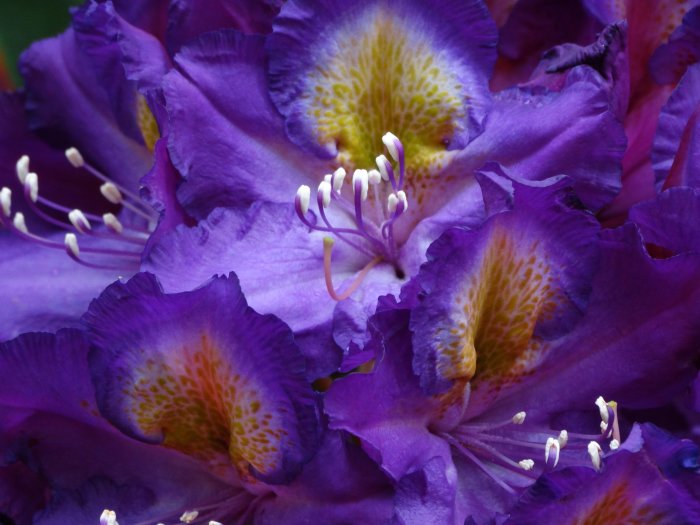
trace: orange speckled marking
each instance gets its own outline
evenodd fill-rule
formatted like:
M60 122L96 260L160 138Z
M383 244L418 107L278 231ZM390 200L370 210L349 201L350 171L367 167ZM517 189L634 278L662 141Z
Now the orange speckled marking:
M149 107L145 98L140 93L137 97L137 122L146 146L151 152L154 150L155 144L160 137L159 129L156 120Z
M630 498L626 492L624 485L618 484L611 489L588 510L585 515L576 519L571 525L659 525L663 523L672 523L664 512L655 511L651 505L645 504L636 505L638 502Z
M232 461L241 476L248 476L248 463L264 474L278 468L280 458L279 441L286 431L279 427L277 417L259 394L260 388L254 381L239 374L231 363L222 357L220 351L205 334L201 334L198 344L173 350L159 360L146 359L144 365L135 371L133 384L123 392L128 398L135 423L144 434L152 436L164 435L163 445L209 462L216 468L226 468Z
M353 24L338 31L333 37L337 44L333 46L334 54L320 59L315 70L310 72L305 94L307 114L316 124L317 139L322 143L336 143L339 151L338 160L347 170L373 166L375 157L382 149L381 136L388 131L394 132L404 144L409 174L407 185L410 190L416 190L421 179L434 175L446 165L450 155L445 149L444 139L452 136L461 127L460 120L465 117L467 97L454 72L457 59L451 59L445 51L435 52L431 47L428 37L395 16L385 7L378 7L364 18L362 24Z
M451 379L472 379L472 388L477 388L480 382L488 382L493 386L501 386L515 380L527 371L527 362L537 348L536 342L531 340L537 320L551 314L556 306L549 263L543 254L538 241L533 241L526 248L516 245L514 240L504 229L494 228L479 268L470 275L457 295L455 313L450 323L440 328L436 334L436 340L450 342L439 349L438 369L442 376Z

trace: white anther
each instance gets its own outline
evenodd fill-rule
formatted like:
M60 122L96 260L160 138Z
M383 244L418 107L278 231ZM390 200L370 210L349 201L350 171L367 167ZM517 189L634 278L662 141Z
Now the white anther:
M21 212L17 212L14 216L13 221L13 225L15 228L23 233L27 234L29 233L26 224L24 216Z
M65 155L70 164L76 168L80 168L84 166L85 162L81 154L77 148L72 147L65 150Z
M616 439L612 439L609 444L610 449L613 450L617 450L620 446L620 442Z
M28 189L30 198L32 202L36 202L38 198L38 193L39 189L38 182L38 176L35 172L31 172L26 175L24 186Z
M64 240L64 244L67 250L69 250L75 257L79 257L80 252L78 243L76 235L73 233L66 233Z
M75 209L68 213L69 220L74 227L81 233L91 229L91 224L80 209Z
M376 163L379 173L380 171L381 176L384 181L389 181L389 175L387 169L387 165L389 165L389 162L385 155L382 154L375 158Z
M596 470L600 470L602 449L598 443L594 441L590 441L588 445L587 449L593 465Z
M559 460L560 450L560 444L558 440L551 437L547 439L545 447L545 462L547 465L549 458L551 449L554 449L554 462L553 467L557 467L556 466Z
M346 169L340 167L334 171L332 179L332 183L334 191L340 193L343 186L344 180L346 176Z
M212 521L209 521L208 525L223 525L223 524L217 521L210 520Z
M596 399L595 403L599 410L602 421L607 424L609 418L608 407L607 403L601 395Z
M387 209L389 213L394 213L396 210L399 200L397 196L393 193L388 196L387 203Z
M12 192L9 188L3 187L0 191L0 205L2 208L3 213L6 217L10 217L11 213Z
M375 169L371 169L368 173L368 180L369 184L373 185L377 185L378 184L382 181L382 177L379 171Z
M328 184L332 184L332 174L326 174L324 177L324 181L330 183Z
M319 184L318 189L318 194L320 194L322 199L322 204L325 209L330 205L331 199L331 190L332 190L330 182L324 180Z
M525 459L520 461L517 463L521 466L520 467L527 471L529 471L533 469L535 462L531 459Z
M110 229L116 233L121 234L123 230L123 227L121 223L113 213L107 213L102 216L104 224Z
M524 423L526 416L526 412L522 411L517 413L512 417L512 422L515 424L519 425Z
M181 523L187 523L187 524L191 523L197 518L199 514L198 511L194 510L192 511L188 511L184 512L180 518Z
M352 183L354 193L356 190L356 182L359 181L361 190L361 198L363 201L367 199L368 189L368 174L367 170L361 169L356 169L353 174Z
M301 185L297 191L297 198L299 199L299 203L302 213L302 214L306 214L309 208L310 200L310 187L306 185Z
M22 155L19 159L16 164L16 173L19 180L23 185L26 177L29 172L29 157L26 155Z
M399 201L403 203L403 212L407 212L408 205L407 198L405 192L401 190L397 192L397 196L399 200Z
M557 439L561 448L563 448L567 445L568 441L568 433L566 430L562 430L559 435Z
M607 431L608 425L605 421L601 421L600 425L601 433L605 433Z
M382 136L382 141L392 158L396 161L400 160L399 159L398 146L399 140L392 132L387 132Z
M103 196L110 202L114 204L121 204L123 200L122 194L115 184L110 182L106 182L100 186L100 191Z
M104 509L100 517L100 525L119 525L116 519L116 513L113 511L108 509Z

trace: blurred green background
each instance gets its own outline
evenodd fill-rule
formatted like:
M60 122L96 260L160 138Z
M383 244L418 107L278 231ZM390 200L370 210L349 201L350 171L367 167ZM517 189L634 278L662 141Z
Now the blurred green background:
M16 85L20 84L20 78L17 72L16 62L19 55L32 41L62 32L69 25L69 18L68 7L81 4L82 0L0 0L0 52L4 58L11 81Z

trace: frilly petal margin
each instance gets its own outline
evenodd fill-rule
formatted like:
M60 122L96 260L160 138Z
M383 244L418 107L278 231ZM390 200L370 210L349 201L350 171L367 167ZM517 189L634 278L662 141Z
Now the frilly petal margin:
M234 273L227 278L215 278L202 287L189 292L165 295L153 274L138 274L127 283L111 285L93 304L83 318L93 346L90 356L91 371L101 412L126 434L143 441L161 444L206 462L213 470L229 478L232 465L243 480L252 475L267 482L278 483L291 480L316 451L318 430L313 395L305 379L304 361L288 327L273 315L263 316L248 307Z

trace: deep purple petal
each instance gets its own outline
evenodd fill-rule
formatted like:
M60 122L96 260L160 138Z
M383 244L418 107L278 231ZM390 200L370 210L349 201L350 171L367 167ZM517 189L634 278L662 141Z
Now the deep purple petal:
M65 148L74 146L80 149L86 159L92 162L114 180L135 190L139 177L147 171L150 159L136 122L136 101L132 92L129 98L127 88L122 89L120 99L112 101L109 92L110 81L119 78L122 66L117 60L109 62L111 69L109 75L95 68L95 61L99 61L99 56L90 55L91 45L81 49L80 38L89 38L89 34L80 33L81 29L90 29L82 24L81 11L76 14L76 30L70 29L60 36L34 43L21 57L19 67L25 79L27 91L27 106L31 126L59 147ZM121 87L125 84L125 79L117 84Z
M393 489L388 479L351 438L341 432L327 431L318 452L296 480L289 485L276 487L276 498L266 504L257 517L260 523L270 525L282 523L309 523L318 522L330 525L339 525L347 523L386 524L393 509L392 503Z
M406 311L389 311L376 315L373 339L369 344L377 347L377 359L372 372L351 374L334 382L326 397L325 409L330 418L329 427L349 431L360 438L366 451L390 475L397 481L410 472L421 468L430 458L442 456L444 468L448 468L451 463L449 448L446 442L429 432L428 426L439 403L424 396L419 387L418 380L411 369L410 356L406 350L410 344L410 334L406 328Z
M422 469L409 473L399 481L395 501L396 510L393 523L397 525L438 525L454 522L454 503L455 495L454 488L447 478L443 458L435 457L428 461Z
M656 49L649 62L649 66L652 76L658 84L677 84L689 65L700 61L700 8L695 7L686 13L681 24L670 37L668 42L663 44Z
M663 184L667 187L679 185L700 186L700 179L697 174L700 163L700 149L698 145L698 134L700 130L698 119L700 112L700 64L695 64L689 68L661 111L651 154L657 189Z
M244 0L233 3L222 0L174 0L170 2L168 13L168 45L171 50L176 50L199 35L204 33L221 29L235 29L243 33L252 34L256 33L261 34L269 33L272 29L272 20L279 10L278 2L262 0Z
M320 177L324 169L303 155L287 141L283 128L283 123L269 99L264 69L263 37L246 36L234 31L221 31L203 36L183 49L176 58L178 69L167 76L164 87L171 128L169 151L174 165L186 180L179 189L178 196L187 211L198 219L203 219L216 207L246 207L257 199L292 203L298 185Z
M310 388L305 381L303 360L287 326L272 316L261 316L248 307L235 277L217 278L196 291L165 295L151 274L139 274L127 283L112 285L93 303L84 318L96 349L91 354L91 368L101 412L127 434L145 441L159 443L207 462L212 470L228 477L232 463L240 476L248 477L248 471L265 480L280 482L291 479L314 452L316 444L316 415Z
M540 180L563 174L572 178L575 191L587 206L595 210L607 203L620 188L621 160L626 143L624 131L611 109L605 84L596 72L588 68L576 68L567 78L566 84L560 92L550 92L542 88L516 88L500 92L486 122L484 132L463 150L448 169L451 173L472 172L488 161L494 161L504 166L511 173L521 178L532 180Z

